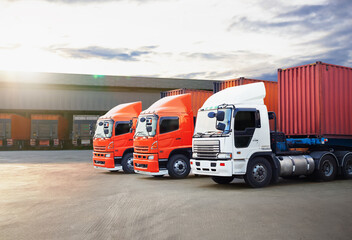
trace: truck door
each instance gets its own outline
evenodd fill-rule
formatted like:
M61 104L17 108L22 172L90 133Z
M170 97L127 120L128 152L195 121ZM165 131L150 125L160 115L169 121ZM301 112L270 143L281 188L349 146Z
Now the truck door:
M235 148L241 151L235 151L240 153L240 157L237 153L235 156L242 158L246 158L251 155L251 153L259 148L259 138L256 128L260 128L260 115L258 110L254 109L236 109L234 113L234 119L235 117L234 126L234 140Z
M129 121L119 121L115 123L114 134L113 138L115 153L117 149L118 151L118 153L122 155L124 150L127 148L131 147L133 143L132 134L130 134L130 130Z
M159 157L162 158L168 158L169 155L172 150L176 147L182 145L182 138L179 127L179 117L161 117L159 121L159 134L158 138L160 153Z

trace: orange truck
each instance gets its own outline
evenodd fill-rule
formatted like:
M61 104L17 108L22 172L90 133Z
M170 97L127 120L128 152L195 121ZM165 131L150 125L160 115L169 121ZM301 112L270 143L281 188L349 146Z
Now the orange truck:
M125 173L134 173L133 164L133 130L130 132L130 124L133 119L136 119L142 110L142 102L133 102L118 105L99 118L96 125L95 133L93 139L93 164L95 168L112 171L124 170Z
M62 149L66 143L65 143L68 139L68 120L60 115L40 114L31 114L31 133L30 146L33 147L45 147L45 148L49 147L60 148Z
M135 173L137 173L160 177L168 174L173 178L183 178L187 177L190 171L190 162L192 146L192 138L194 130L194 125L195 119L194 114L197 114L198 110L203 104L208 97L212 95L212 91L181 89L161 93L162 98L156 102L140 114L138 118L133 142L134 148L133 160Z
M29 119L16 114L12 114L0 113L0 148L15 148L22 149L29 144L30 134L30 121Z

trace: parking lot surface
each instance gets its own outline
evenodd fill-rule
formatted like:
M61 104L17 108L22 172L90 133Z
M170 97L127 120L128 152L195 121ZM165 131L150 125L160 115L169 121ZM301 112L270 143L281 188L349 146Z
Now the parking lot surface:
M168 177L156 178L135 174L113 173L94 169L91 163L92 152L88 150L79 151L0 151L0 239L215 239L352 239L352 180L336 180L332 182L312 182L307 179L291 180L282 180L277 184L261 189L252 189L246 186L243 180L239 179L228 185L216 185L210 178L192 176L182 180L173 180Z

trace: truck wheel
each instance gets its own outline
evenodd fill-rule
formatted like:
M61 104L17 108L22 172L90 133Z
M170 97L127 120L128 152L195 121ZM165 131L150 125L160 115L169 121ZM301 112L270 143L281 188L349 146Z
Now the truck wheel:
M167 168L169 173L170 177L179 179L184 178L188 176L190 171L190 163L188 158L184 155L180 154L175 154L177 155L173 155L168 162Z
M337 167L335 159L330 155L325 155L321 160L318 169L315 170L315 177L317 180L326 181L330 181L334 179L337 173Z
M219 184L229 184L234 178L234 176L228 177L224 177L214 176L213 175L212 180L215 182Z
M351 179L352 177L352 155L348 155L346 158L342 167L342 177L345 179Z
M245 176L244 177L245 182L250 186L254 188L259 188L267 186L270 182L272 177L272 168L269 162L264 158L260 157L257 157L252 160L249 163L247 167L247 171Z
M133 153L128 153L124 155L121 162L122 167L124 172L129 174L134 173L136 172L134 172L133 161Z

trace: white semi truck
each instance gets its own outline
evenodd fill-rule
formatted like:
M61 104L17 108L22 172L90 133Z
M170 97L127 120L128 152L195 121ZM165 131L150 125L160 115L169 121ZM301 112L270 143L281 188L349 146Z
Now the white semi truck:
M207 100L199 111L192 143L192 158L190 162L193 174L208 175L218 184L228 184L236 177L244 178L245 182L252 187L263 187L272 182L276 182L279 177L290 177L304 175L312 175L316 178L325 181L333 180L338 173L347 178L352 178L352 153L349 146L330 146L325 138L295 138L286 139L285 134L276 130L276 115L272 112L268 112L263 100L266 94L264 83L256 83L246 85L228 88L213 95ZM309 149L304 152L290 151L288 147L288 143L292 146L303 146ZM270 131L269 120L275 121L275 131Z

